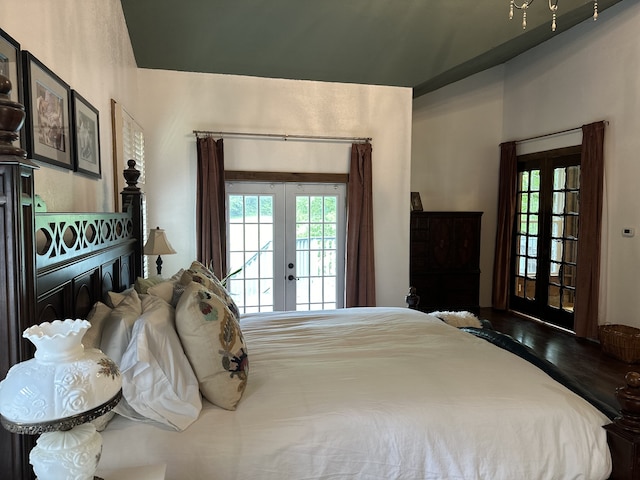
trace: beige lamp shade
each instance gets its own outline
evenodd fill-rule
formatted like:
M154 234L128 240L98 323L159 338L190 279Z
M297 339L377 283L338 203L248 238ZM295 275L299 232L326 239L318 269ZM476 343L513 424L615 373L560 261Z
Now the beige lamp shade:
M158 255L156 262L157 270L157 274L161 276L162 262L161 255L171 254L175 254L176 252L171 246L166 237L164 230L158 227L155 229L151 229L149 233L148 239L143 249L143 253L146 255Z
M158 255L175 254L176 252L171 246L166 237L164 230L158 227L155 229L151 229L149 233L148 239L144 247L144 255Z

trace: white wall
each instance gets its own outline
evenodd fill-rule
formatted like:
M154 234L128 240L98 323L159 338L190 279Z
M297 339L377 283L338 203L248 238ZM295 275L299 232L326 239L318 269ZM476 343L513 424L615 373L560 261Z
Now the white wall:
M21 48L30 52L99 110L102 171L102 179L98 180L75 174L71 171L43 164L35 174L35 190L46 202L50 211L108 211L114 209L113 190L112 142L110 112L110 98L121 101L135 114L137 110L137 69L119 0L23 0L19 1L3 0L0 4L0 27L21 44Z
M499 160L499 145L502 133L503 89L503 67L499 66L415 99L413 108L412 165L411 190L420 192L424 210L447 211L482 211L481 257L480 262L481 274L480 305L491 306L491 287L495 239Z
M640 165L637 158L640 146L640 43L637 38L640 25L640 4L636 2L622 2L601 13L597 22L587 21L508 63L506 67L504 109L504 140L511 140L576 127L599 120L608 120L609 124L605 131L605 222L603 226L603 261L600 323L623 323L640 327L640 294L640 212L637 187ZM621 231L623 227L636 228L637 234L632 238L622 238Z
M108 211L114 207L112 137L110 99L118 101L145 129L148 165L147 195L149 203L150 223L164 226L179 254L164 259L167 272L195 258L195 139L191 132L195 129L208 129L291 134L372 137L374 170L374 219L376 231L377 296L380 305L403 305L408 284L408 211L411 135L411 89L278 80L143 70L137 69L119 0L30 0L0 2L0 26L99 110L102 166L102 180L91 179L64 169L42 164L35 176L36 191L46 202L50 211ZM275 169L285 168L298 171L348 172L348 144L315 146L299 142L250 144L228 140L226 149L228 168ZM258 150L261 163L248 167L242 160Z
M376 293L379 305L405 306L404 297L408 289L409 201L411 134L411 89L402 88L256 78L140 69L139 74L141 102L144 107L140 121L145 129L146 157L148 164L147 194L150 225L158 225L165 229L177 254L163 257L163 267L169 275L193 260L196 252L195 223L196 148L193 130L204 130L298 135L372 137L375 246L375 257L377 278ZM348 172L350 145L276 140L241 140L225 139L225 168L235 170Z
M516 140L576 127L599 120L610 121L605 133L605 223L603 227L603 261L600 323L623 323L640 327L640 294L640 211L638 207L637 180L640 170L637 158L640 147L640 45L637 32L640 25L640 4L636 2L621 2L601 13L597 22L588 20L501 66L414 100L412 168L412 190L421 191L425 208L485 210L482 255L481 304L490 307L491 276L493 248L493 239L486 239L486 229L495 232L495 210L497 202L498 144L503 141ZM520 145L521 151L535 151L580 143L581 135L572 134ZM477 199L471 198L469 182L479 181L487 188ZM636 237L622 238L622 227L636 228ZM455 180L456 176L463 176L460 185Z

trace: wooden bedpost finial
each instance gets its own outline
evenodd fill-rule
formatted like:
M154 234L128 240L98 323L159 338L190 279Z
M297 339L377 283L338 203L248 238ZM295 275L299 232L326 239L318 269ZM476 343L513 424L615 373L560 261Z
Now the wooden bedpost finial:
M17 157L26 158L26 151L12 144L18 137L18 132L23 125L26 114L23 104L11 101L9 97L12 87L10 80L6 77L0 74L0 155L19 156Z
M627 373L625 376L626 385L616 389L616 397L621 407L621 415L615 419L615 423L625 430L635 433L640 433L640 373L632 371Z
M141 174L141 172L135 168L136 161L130 158L127 162L128 168L123 170L123 174L125 178L127 185L124 189L124 191L129 192L137 192L141 190L137 185L138 180Z

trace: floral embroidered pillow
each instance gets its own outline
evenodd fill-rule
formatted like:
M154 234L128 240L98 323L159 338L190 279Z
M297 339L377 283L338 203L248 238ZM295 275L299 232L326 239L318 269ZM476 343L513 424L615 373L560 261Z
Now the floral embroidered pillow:
M240 316L239 309L231 296L215 275L206 267L198 261L193 261L189 269L184 271L180 280L181 285L187 285L191 282L197 282L202 284L213 293L223 299L235 317L239 320Z
M237 319L232 313L224 301L200 283L192 282L186 286L176 308L176 328L186 354L198 379L200 390L203 396L212 403L227 410L235 410L245 390L248 374L248 359L246 345Z

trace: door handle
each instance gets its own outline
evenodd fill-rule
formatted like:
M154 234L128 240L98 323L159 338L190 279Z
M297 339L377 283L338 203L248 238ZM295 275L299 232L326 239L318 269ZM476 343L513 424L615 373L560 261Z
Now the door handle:
M287 278L289 281L296 280L297 280L297 276L296 278L295 276L291 274L290 275L289 274Z

